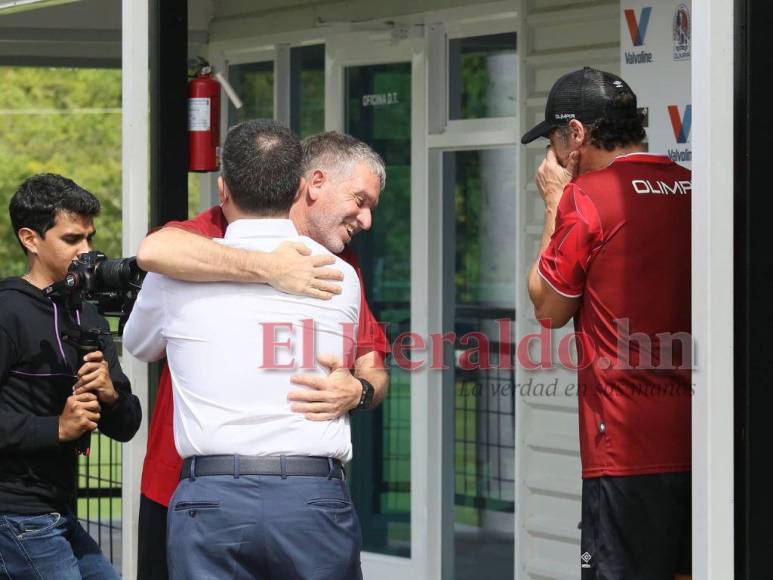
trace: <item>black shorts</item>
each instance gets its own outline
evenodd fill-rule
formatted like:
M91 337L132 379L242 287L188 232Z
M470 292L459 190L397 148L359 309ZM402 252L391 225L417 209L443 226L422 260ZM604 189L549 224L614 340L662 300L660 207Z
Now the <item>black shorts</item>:
M580 562L583 580L673 580L674 574L691 574L691 477L689 472L637 476L603 477L583 480Z

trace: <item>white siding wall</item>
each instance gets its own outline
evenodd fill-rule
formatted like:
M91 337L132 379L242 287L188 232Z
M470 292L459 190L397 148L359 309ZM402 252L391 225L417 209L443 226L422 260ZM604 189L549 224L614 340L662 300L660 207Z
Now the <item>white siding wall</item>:
M300 0L215 0L213 17L209 29L211 41L219 43L266 35L317 29L323 34L332 30L373 30L374 21L383 20L405 21L413 17L420 19L420 15L427 12L480 5L491 4L491 0L392 0L388 2L376 2L372 0L319 0L312 2Z
M580 493L581 489L576 389L567 397L566 387L577 382L576 373L556 368L532 373L519 367L517 382L522 385L527 382L548 384L558 379L556 393L524 393L516 399L516 454L518 481L516 493L516 579L576 579L580 577L579 550ZM521 13L524 17L519 45L522 75L520 81L522 133L543 118L547 94L554 81L565 72L587 65L619 73L619 2L579 2L575 0L521 0ZM518 242L519 284L517 331L520 338L539 331L525 286L528 270L537 253L541 237L544 207L534 184L534 174L544 155L545 140L539 140L522 149L518 205L520 234ZM571 329L554 332L554 345ZM535 360L540 352L533 348Z

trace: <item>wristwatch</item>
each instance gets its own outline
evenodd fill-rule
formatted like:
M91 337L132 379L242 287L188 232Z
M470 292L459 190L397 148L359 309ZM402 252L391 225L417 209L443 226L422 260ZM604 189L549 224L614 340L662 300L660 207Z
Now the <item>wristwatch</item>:
M353 408L350 412L364 410L368 410L371 408L375 391L373 385L368 381L362 378L358 378L362 386L362 392L360 400L357 406Z

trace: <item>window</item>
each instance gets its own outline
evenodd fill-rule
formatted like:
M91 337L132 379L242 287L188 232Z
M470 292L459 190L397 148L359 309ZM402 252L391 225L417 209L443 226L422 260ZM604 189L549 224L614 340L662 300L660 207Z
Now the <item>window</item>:
M302 138L324 131L325 115L324 103L325 99L325 50L324 45L313 45L292 48L290 52L290 73L291 77L290 94L290 128Z
M451 39L448 44L449 96L449 120L515 116L517 112L516 91L517 58L516 51L516 33L500 34Z
M274 64L272 60L267 62L248 63L229 66L229 81L237 95L242 99L244 106L240 109L235 109L229 101L228 123L229 127L246 120L259 118L270 119L274 118Z

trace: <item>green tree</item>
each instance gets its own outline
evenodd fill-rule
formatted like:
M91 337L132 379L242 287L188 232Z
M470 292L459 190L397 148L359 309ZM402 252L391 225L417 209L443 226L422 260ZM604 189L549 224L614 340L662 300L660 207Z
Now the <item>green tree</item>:
M120 257L121 250L121 70L26 68L0 67L0 82L4 88L0 95L0 187L0 277L24 273L26 261L11 226L7 210L10 199L22 181L31 175L42 172L55 172L70 178L97 196L102 204L94 245L110 257Z

